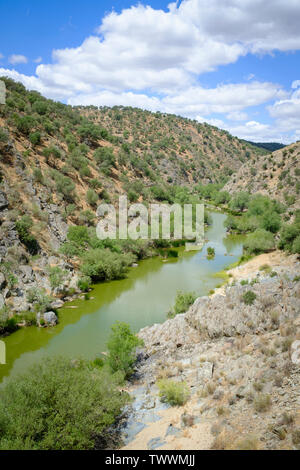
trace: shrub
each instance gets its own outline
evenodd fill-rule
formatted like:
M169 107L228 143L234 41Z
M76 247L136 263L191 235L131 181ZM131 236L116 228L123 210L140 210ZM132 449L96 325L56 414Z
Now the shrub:
M196 299L196 294L192 292L188 293L184 293L180 291L178 291L176 296L175 303L174 307L168 313L168 317L171 318L175 317L178 314L185 313L194 302Z
M253 435L250 434L237 441L234 446L235 449L238 450L259 450L259 440L257 436Z
M18 116L16 118L16 124L18 131L28 136L35 125L35 119L31 116L26 116L22 117Z
M273 250L275 248L275 244L274 235L270 232L263 229L257 229L252 233L248 235L244 245L245 250L250 254L257 254Z
M296 240L299 235L300 231L300 225L298 221L295 222L295 223L283 226L280 232L280 235L279 248L286 250L291 252L293 250L293 246L294 240ZM297 248L297 244L296 242L296 247L294 248Z
M293 242L292 248L292 252L298 254L300 254L300 235L298 235Z
M0 449L16 450L52 450L91 449L104 445L107 437L106 431L114 422L128 400L128 394L118 392L116 380L103 370L96 367L91 371L87 364L79 361L75 362L64 358L48 358L30 369L26 374L10 379L0 391Z
M18 329L17 323L18 321L16 317L14 316L10 316L9 313L8 309L5 307L0 310L0 334L9 333L11 333Z
M95 206L97 203L99 199L99 198L96 192L92 189L88 189L86 196L87 203L92 206Z
M35 181L41 184L44 182L44 178L42 172L39 168L34 168L33 173L33 177Z
M80 290L84 292L88 292L89 289L91 284L91 280L90 278L86 276L87 277L83 277L78 280L78 284L77 285Z
M90 250L83 255L82 256L82 261L81 270L84 275L90 277L94 282L108 280L119 279L124 277L129 267L135 259L133 255L129 254L120 254L111 252L107 249L100 248L96 248Z
M144 343L139 338L131 332L129 325L118 321L111 329L112 330L107 344L108 353L107 362L113 372L120 371L124 372L124 377L128 377L131 375L133 366L136 360L136 348Z
M34 255L38 253L39 249L39 245L37 241L32 235L30 232L31 226L32 228L33 223L31 219L28 215L25 215L19 219L16 223L16 229L18 233L20 240L26 247L30 253L30 254Z
M65 200L70 202L74 200L75 196L74 195L75 185L73 181L69 177L65 176L64 175L57 171L53 171L52 174L54 178L56 184L56 188L58 192L62 194L62 195Z
M46 158L47 163L49 159L52 155L55 158L61 158L61 153L57 146L51 145L53 146L48 147L43 150L42 155L46 157Z
M0 127L0 142L3 143L7 143L9 139L8 134L4 129Z
M208 247L207 250L207 259L213 259L215 256L215 249L211 247Z
M44 115L47 113L48 107L46 102L42 100L38 100L34 102L32 106L32 110L40 115Z
M53 266L55 267L49 267L48 272L49 276L50 284L52 288L53 289L57 288L63 285L65 278L67 273L58 266Z
M270 395L259 393L254 399L254 403L253 401L255 411L260 412L264 412L268 410L270 408L271 404L271 399Z
M242 211L247 208L249 203L250 197L249 193L245 192L238 192L231 201L230 206L231 209L235 210Z
M29 139L33 146L37 145L39 144L41 140L41 136L40 132L34 132L29 135Z
M34 307L35 311L40 313L44 313L51 308L51 304L53 300L51 297L47 295L44 289L34 288L32 288L27 291L27 301L30 303L35 304Z
M243 302L247 305L252 305L257 297L255 293L254 292L249 290L244 293L242 297Z
M168 380L160 380L157 384L159 391L159 395L162 402L167 403L172 406L180 406L184 405L187 401L189 397L189 390L187 384L184 382L176 382Z

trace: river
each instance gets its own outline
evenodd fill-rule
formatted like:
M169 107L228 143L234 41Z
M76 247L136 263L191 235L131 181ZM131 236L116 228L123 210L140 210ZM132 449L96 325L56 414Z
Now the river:
M0 379L25 371L30 365L47 356L57 355L73 357L93 358L103 351L112 325L117 320L128 322L135 332L148 325L163 322L169 309L173 306L177 291L195 292L197 296L205 295L223 281L215 275L242 255L243 244L243 236L227 236L223 225L226 215L212 212L212 224L205 233L208 240L201 252L185 252L183 248L179 250L179 257L165 262L159 257L153 258L140 262L138 267L130 269L127 278L120 280L98 284L93 287L90 300L77 300L65 305L59 312L59 324L53 328L41 328L33 327L23 328L3 339L6 344L7 365L0 365ZM215 248L215 257L212 261L205 258L207 246Z

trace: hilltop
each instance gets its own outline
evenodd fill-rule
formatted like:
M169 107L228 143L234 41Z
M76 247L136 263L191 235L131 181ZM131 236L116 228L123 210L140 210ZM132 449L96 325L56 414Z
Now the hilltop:
M300 184L299 180L300 172L300 142L296 142L261 158L254 158L250 159L240 167L236 174L232 176L224 188L231 193L239 191L247 191L253 194L259 192L269 196L283 203L287 206L295 209L300 207L299 202Z

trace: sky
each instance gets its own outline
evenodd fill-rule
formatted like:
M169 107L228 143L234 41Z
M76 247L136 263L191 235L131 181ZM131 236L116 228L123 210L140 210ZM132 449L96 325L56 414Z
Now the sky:
M28 89L36 89L46 97L74 105L87 105L106 106L123 105L176 114L220 127L241 138L259 142L274 142L290 143L300 139L300 0L183 0L174 2L159 0L142 0L138 3L128 0L63 0L40 0L0 0L0 76L8 76L23 83Z

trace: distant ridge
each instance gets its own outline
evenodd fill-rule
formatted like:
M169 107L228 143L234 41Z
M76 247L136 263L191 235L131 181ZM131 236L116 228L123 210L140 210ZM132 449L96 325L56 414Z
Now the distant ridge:
M274 142L263 142L263 143L248 141L244 141L246 142L260 148L263 148L271 152L282 149L283 148L287 146L285 145L280 143Z

